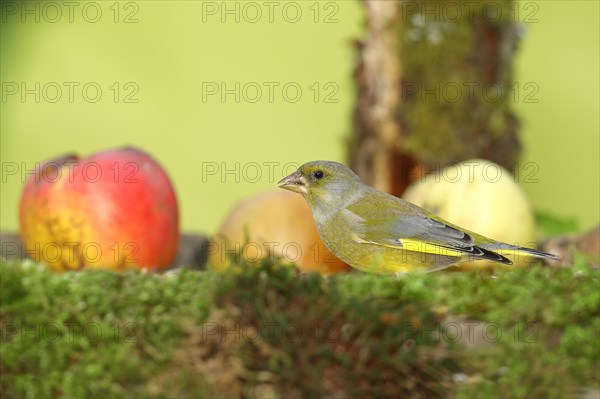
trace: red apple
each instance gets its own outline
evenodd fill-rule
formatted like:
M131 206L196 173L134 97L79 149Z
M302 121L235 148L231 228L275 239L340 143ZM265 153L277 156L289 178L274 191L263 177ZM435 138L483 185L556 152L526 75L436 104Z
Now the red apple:
M26 182L20 205L20 232L27 254L35 260L46 263L54 270L61 271L89 268L105 268L120 270L132 267L153 270L162 270L168 267L175 258L179 240L178 209L175 193L168 176L159 164L147 154L134 148L124 148L99 152L82 161L76 156L68 156L39 165Z

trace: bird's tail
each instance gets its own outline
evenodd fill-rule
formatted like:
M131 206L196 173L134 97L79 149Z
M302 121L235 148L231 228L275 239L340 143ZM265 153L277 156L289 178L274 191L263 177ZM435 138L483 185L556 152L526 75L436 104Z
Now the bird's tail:
M562 259L556 255L530 248L523 247L502 243L490 243L486 244L480 245L480 247L493 251L499 254L506 255L512 255L517 259L522 256L531 257L548 260L561 261Z

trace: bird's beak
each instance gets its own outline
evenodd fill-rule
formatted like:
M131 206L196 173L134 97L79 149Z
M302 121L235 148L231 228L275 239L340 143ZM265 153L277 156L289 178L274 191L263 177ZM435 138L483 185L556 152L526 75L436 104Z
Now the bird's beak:
M285 189L302 194L307 194L308 190L307 191L306 179L301 175L299 171L296 171L278 182L278 187Z

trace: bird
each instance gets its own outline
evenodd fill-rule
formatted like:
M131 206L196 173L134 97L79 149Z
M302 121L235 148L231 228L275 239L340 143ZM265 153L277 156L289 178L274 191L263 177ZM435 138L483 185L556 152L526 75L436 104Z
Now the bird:
M319 234L325 244L334 255L349 265L361 271L387 275L403 275L417 270L426 271L436 271L468 261L483 259L511 266L512 261L502 254L518 254L541 259L560 260L557 256L537 250L499 242L455 225L425 209L402 199L377 190L363 183L357 174L341 163L330 161L312 161L302 165L294 172L277 183L279 187L302 195L309 207Z

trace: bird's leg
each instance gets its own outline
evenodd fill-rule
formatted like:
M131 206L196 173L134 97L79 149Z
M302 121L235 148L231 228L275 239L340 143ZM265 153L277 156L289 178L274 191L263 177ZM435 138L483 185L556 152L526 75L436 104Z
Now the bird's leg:
M400 280L408 276L410 274L407 272L396 272L394 275L396 280Z

